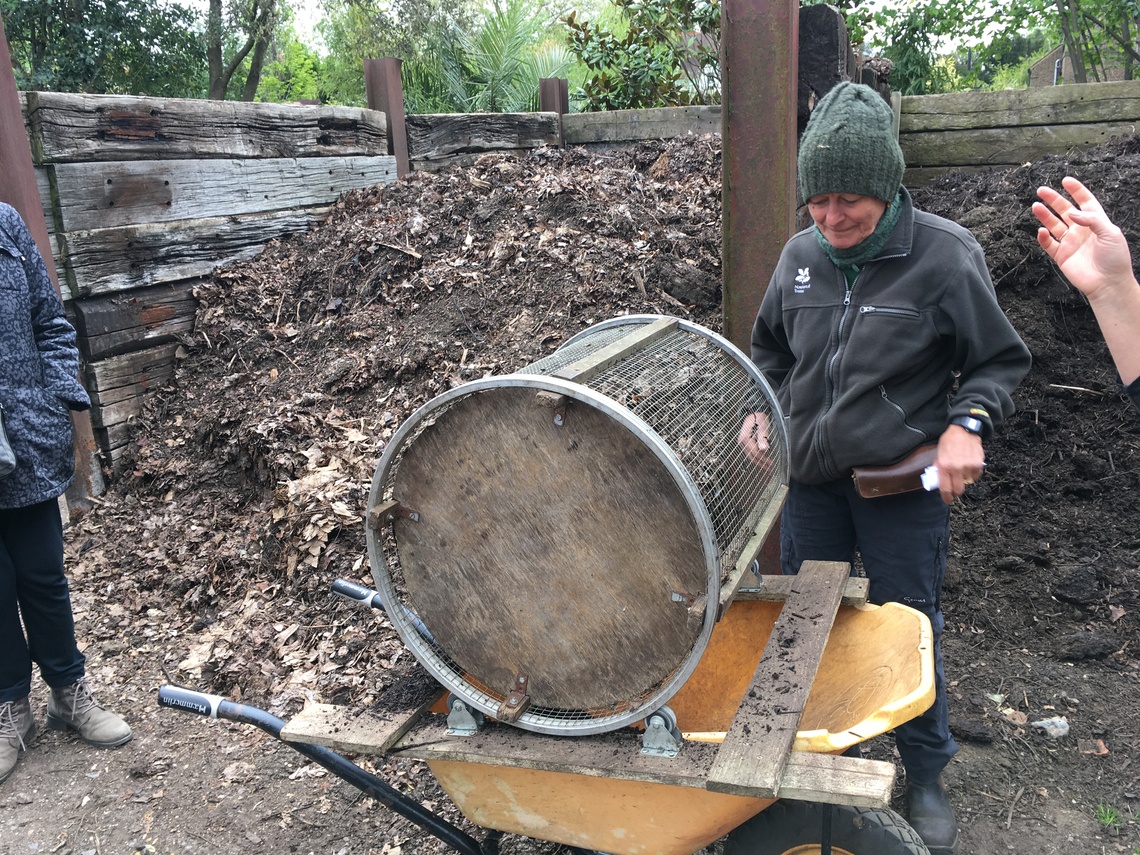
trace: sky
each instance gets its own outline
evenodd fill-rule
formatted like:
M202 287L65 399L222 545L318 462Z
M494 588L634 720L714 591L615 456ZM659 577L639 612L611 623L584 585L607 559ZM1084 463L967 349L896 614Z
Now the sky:
M319 5L319 0L288 0L294 11L294 29L298 38L308 46L323 52L324 44L316 30L316 24L322 15Z
M294 29L299 39L308 46L323 53L324 49L324 44L316 30L316 24L321 18L320 0L283 0L294 12ZM176 0L180 5L197 10L203 15L203 20L208 10L209 0Z

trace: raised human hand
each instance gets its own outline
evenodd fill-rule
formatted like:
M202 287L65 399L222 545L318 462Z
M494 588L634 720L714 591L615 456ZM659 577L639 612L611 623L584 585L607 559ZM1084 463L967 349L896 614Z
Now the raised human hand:
M1105 290L1133 284L1131 257L1126 240L1120 228L1111 221L1092 192L1073 176L1062 179L1062 186L1072 200L1051 187L1040 187L1037 192L1041 201L1033 203L1032 210L1041 224L1037 235L1038 243L1055 262L1071 284L1092 300L1099 298Z

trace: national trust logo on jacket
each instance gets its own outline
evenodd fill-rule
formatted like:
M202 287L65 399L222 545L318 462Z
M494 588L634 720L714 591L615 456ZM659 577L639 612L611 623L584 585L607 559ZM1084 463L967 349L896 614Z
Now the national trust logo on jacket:
M811 284L809 267L798 268L798 274L795 278L796 284L794 288L795 293L799 294L803 293L809 289Z

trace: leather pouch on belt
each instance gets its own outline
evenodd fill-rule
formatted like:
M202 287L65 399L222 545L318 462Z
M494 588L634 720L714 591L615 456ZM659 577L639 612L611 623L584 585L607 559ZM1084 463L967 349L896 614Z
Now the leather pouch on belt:
M853 469L853 478L858 494L865 498L876 498L919 490L923 488L921 477L924 470L935 462L937 444L930 444L918 447L905 457L894 463L882 466L860 466Z

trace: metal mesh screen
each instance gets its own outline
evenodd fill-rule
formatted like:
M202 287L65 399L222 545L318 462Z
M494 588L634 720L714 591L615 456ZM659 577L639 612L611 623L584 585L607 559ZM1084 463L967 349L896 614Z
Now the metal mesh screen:
M479 394L495 384L554 385L540 378L560 377L589 390L590 400L602 400L622 417L627 427L675 457L696 501L697 526L708 533L707 563L718 570L721 585L729 577L749 542L754 541L761 519L780 500L787 477L787 445L781 415L771 390L748 360L722 338L694 324L679 322L665 333L623 350L623 340L652 323L666 320L651 316L635 316L606 322L577 335L550 356L504 378L488 378L453 390L422 408L397 431L376 471L369 503L373 509L392 500L404 450L466 396ZM459 666L433 635L430 617L425 621L408 597L396 539L391 530L370 519L368 535L370 564L390 618L418 660L460 699L493 716L505 697ZM605 732L638 720L662 705L692 671L711 630L711 622L692 655L664 678L637 695L599 709L530 708L517 720L517 726L546 733L579 734ZM769 464L759 468L746 457L737 440L744 418L752 413L763 413L771 423ZM616 348L621 358L603 359L589 373L574 370Z
M675 330L645 345L582 383L621 404L651 427L678 457L700 491L708 509L718 545L722 579L728 575L775 490L787 480L787 447L782 432L777 430L770 448L770 468L760 470L746 457L737 440L742 421L749 413L762 412L774 426L782 419L770 389L726 341L695 325L679 325ZM580 334L547 358L532 364L519 373L552 375L625 337L632 330L656 319L648 316L634 316L627 320L619 319Z

